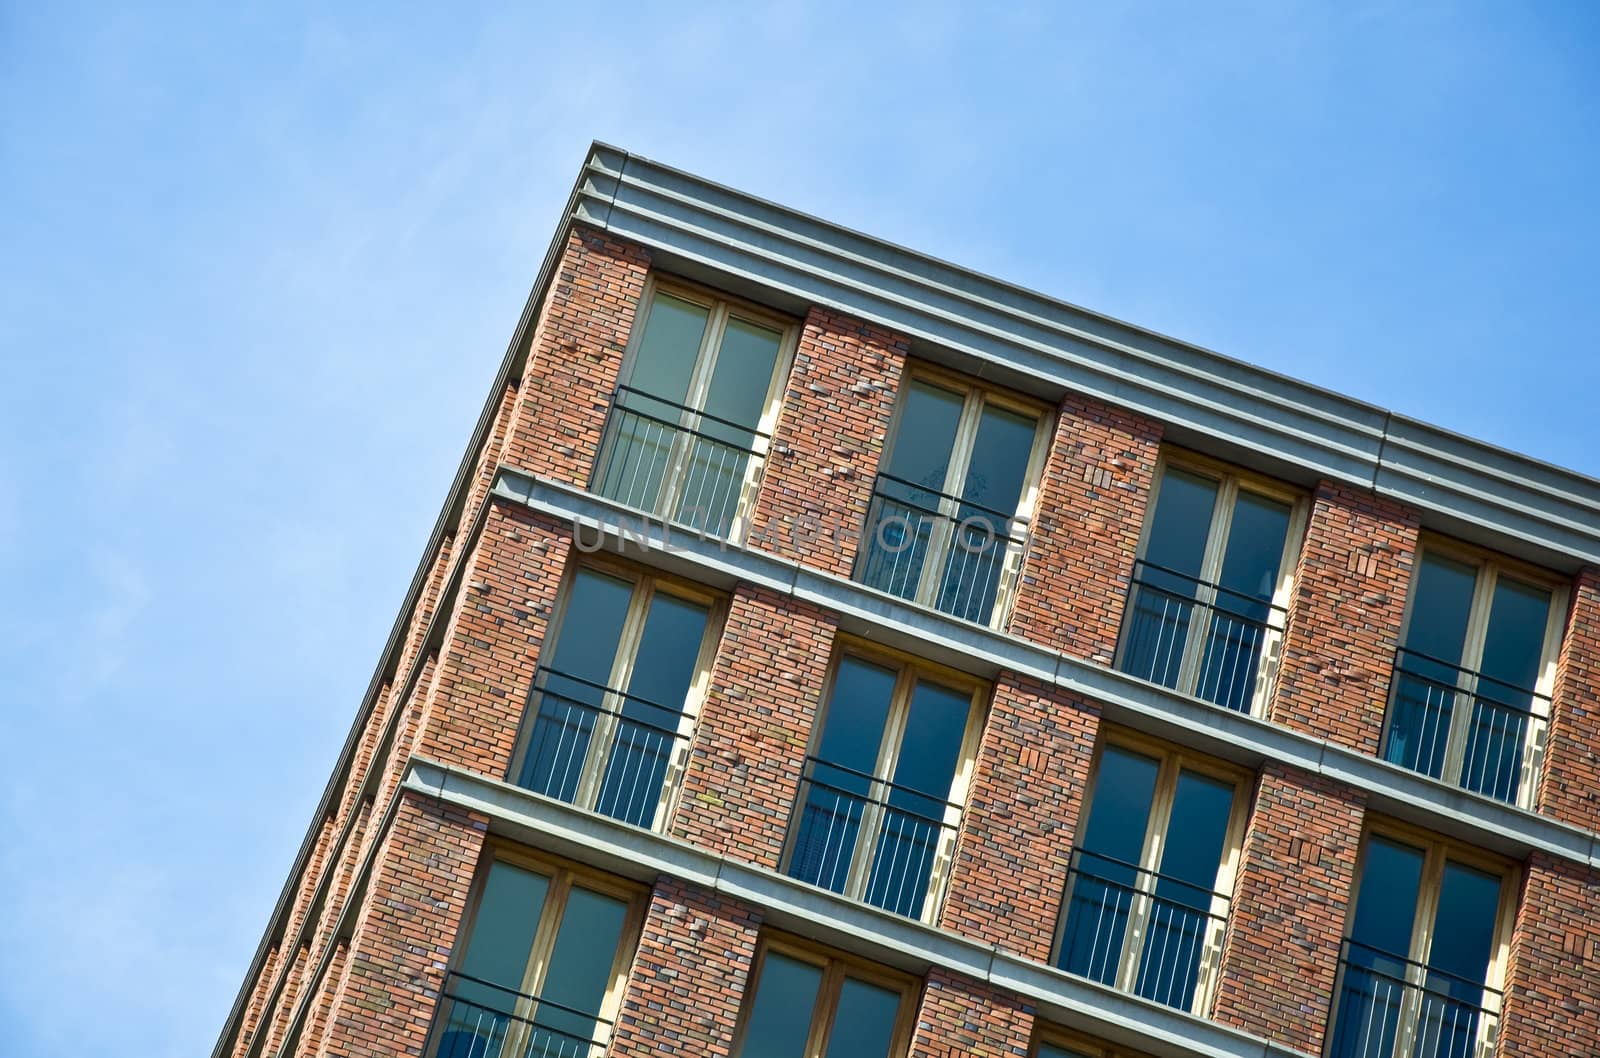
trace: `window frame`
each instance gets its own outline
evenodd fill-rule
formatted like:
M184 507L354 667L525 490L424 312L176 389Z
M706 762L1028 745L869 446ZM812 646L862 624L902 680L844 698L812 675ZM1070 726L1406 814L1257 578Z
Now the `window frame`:
M1217 482L1217 492L1197 580L1210 585L1219 584L1237 498L1241 490L1289 505L1290 510L1275 588L1267 617L1267 629L1246 715L1265 719L1276 684L1287 627L1287 611L1295 590L1299 556L1303 549L1311 502L1305 491L1265 475L1190 450L1168 445L1160 449L1141 525L1135 568L1144 563L1165 477L1171 468ZM1198 699L1198 684L1208 638L1209 622L1191 622L1182 653L1174 693ZM1140 588L1130 579L1113 667L1122 672L1128 643L1128 613ZM1201 588L1194 606L1209 613L1215 608L1216 590L1212 589L1208 603Z
M1485 1045L1494 1043L1504 1016L1505 982L1519 901L1520 865L1504 857L1392 818L1369 816L1364 825L1341 933L1341 953L1351 940L1372 837L1377 836L1422 852L1423 861L1407 953L1406 984L1392 1058L1406 1058L1414 1042L1421 985L1437 926L1437 905L1446 863L1451 861L1500 877L1500 888L1493 942L1484 980L1486 1018L1480 1018L1472 1055L1486 1054ZM1329 1053L1336 1039L1338 1009L1346 974L1346 959L1341 955L1332 992L1323 1053ZM1492 998L1499 1009L1488 1010Z
M908 1052L915 1026L920 980L914 975L879 964L848 952L790 934L776 931L764 931L759 939L739 1011L731 1053L734 1058L741 1058L768 953L773 951L823 970L803 1054L805 1058L822 1058L826 1055L843 983L847 977L900 993L900 998L888 1058L903 1058Z
M846 655L894 671L895 682L857 835L844 890L834 895L864 904L876 841L881 831L891 776L900 760L913 692L920 679L968 694L969 705L936 850L920 915L913 920L935 925L947 892L962 820L967 809L984 727L987 721L990 684L970 674L883 645L842 634L836 637L824 679L824 688L806 744L805 760L817 757L833 700L840 663ZM804 801L799 793L811 781L804 761L780 860L782 873L788 875L799 834Z
M646 280L617 374L617 387L628 386L636 366L649 318L659 293L706 308L709 318L695 357L683 406L695 410L681 412L667 465L655 503L647 514L680 525L668 512L673 510L684 486L689 470L687 457L693 423L703 410L729 318L737 318L780 333L778 352L758 422L751 432L755 434L726 540L738 543L748 531L756 495L767 461L797 349L801 322L755 303L673 275L652 271ZM592 470L590 489L605 463L610 446L609 423L604 427ZM699 530L711 535L711 528L702 526Z
M905 601L940 612L935 604L954 530L959 526L959 491L969 468L983 409L988 404L1035 419L1035 433L1024 470L1023 485L1015 513L1007 519L1008 535L993 606L982 626L995 629L1005 628L1013 607L1042 488L1043 473L1056 427L1056 409L1042 400L923 361L908 361L903 369L877 472L888 473L909 397L910 383L919 381L960 395L964 400L944 481L939 489L938 512L914 595ZM879 526L868 523L856 557L852 580L859 580Z
M447 962L447 974L459 973L476 925L481 903L493 865L500 862L547 876L550 880L543 905L539 908L540 920L529 951L508 1031L500 1049L504 1053L516 1053L512 1041L520 1048L529 1023L535 1015L572 888L576 886L623 901L627 909L600 1009L595 1015L597 1021L609 1025L603 1042L591 1042L589 1058L599 1058L610 1047L632 963L641 939L651 891L642 884L610 875L578 862L490 836L476 866L453 950ZM436 1015L422 1054L434 1055L449 1019Z
M1040 1021L1028 1051L1029 1058L1039 1058L1043 1047L1048 1046L1066 1050L1086 1058L1150 1058L1144 1052L1106 1043L1082 1032L1059 1025Z
M728 607L727 596L694 582L599 552L569 561L558 590L557 601L539 649L533 685L529 688L507 775L510 782L518 783L545 692L537 683L544 656L559 644L578 575L585 570L630 582L632 593L603 697L585 755L578 787L570 804L584 811L595 812L605 773L605 763L615 739L625 695L616 689L630 684L650 604L659 593L707 607L706 626L681 714L659 801L649 829L662 833L679 804L692 739L710 690L710 681Z
M1438 780L1459 791L1473 793L1460 785L1475 697L1495 589L1501 576L1550 593L1550 604L1529 711L1544 724L1530 723L1522 751L1523 766L1513 806L1531 809L1542 768L1552 714L1554 684L1567 624L1570 582L1555 573L1477 545L1426 531L1420 533L1414 555L1386 700L1378 757L1387 761L1393 711L1400 688L1399 650L1405 649L1410 633L1425 552L1474 567L1475 579L1458 670L1464 670L1457 685L1455 707L1465 699L1468 708L1453 707L1444 760Z
M1229 925L1246 830L1253 801L1252 772L1237 765L1124 728L1102 725L1102 735L1096 746L1070 850L1082 850L1098 786L1101 763L1108 745L1157 760L1158 768L1135 881L1136 898L1131 902L1115 977L1108 987L1136 997L1139 968L1152 910L1154 892L1166 850L1163 845L1177 791L1178 777L1185 770L1233 784L1233 794L1198 966L1193 1000L1187 1012L1203 1018L1212 1003L1226 930ZM1064 888L1050 951L1050 965L1058 967L1078 876L1074 870Z

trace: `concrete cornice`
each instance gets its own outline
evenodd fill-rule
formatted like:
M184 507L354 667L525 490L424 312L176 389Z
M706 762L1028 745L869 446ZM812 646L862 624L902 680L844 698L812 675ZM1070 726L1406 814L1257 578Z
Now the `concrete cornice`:
M1473 440L1377 407L867 236L597 142L583 167L570 218L650 248L658 265L794 311L820 304L905 334L922 354L978 375L1048 395L1077 391L1160 420L1174 439L1300 482L1326 478L1372 491L1419 509L1428 525L1563 570L1600 562L1600 481Z
M1448 785L1328 741L1187 697L1104 666L1070 657L1027 640L956 619L852 582L754 549L737 547L644 517L638 512L560 482L537 478L503 465L497 473L492 495L572 526L580 548L621 553L649 565L725 589L743 581L838 613L841 629L989 679L1004 670L1032 677L1099 704L1108 720L1253 768L1271 760L1335 780L1367 795L1370 808L1521 860L1536 851L1600 870L1600 847L1595 833Z
M955 934L869 907L769 870L724 857L679 840L626 825L476 773L415 758L409 764L402 789L488 818L491 833L645 883L669 876L761 909L765 923L919 975L936 966L1009 990L1036 1004L1046 1019L1161 1058L1298 1058L1303 1052L1100 985Z

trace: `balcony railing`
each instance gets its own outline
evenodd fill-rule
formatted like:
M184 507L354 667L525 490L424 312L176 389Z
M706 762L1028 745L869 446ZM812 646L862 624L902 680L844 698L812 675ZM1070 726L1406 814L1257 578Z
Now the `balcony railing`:
M518 784L535 792L587 808L637 826L651 828L667 792L667 781L680 746L686 746L688 736L680 728L683 707L659 703L543 666L536 673L538 705L526 743Z
M1283 624L1284 610L1268 598L1239 592L1142 559L1136 563L1122 634L1121 668L1128 674L1188 693L1225 708L1248 713L1253 705L1264 658Z
M450 972L439 1001L432 1058L584 1058L604 1052L614 1025L593 1013L575 1009L456 972Z
M1533 771L1546 736L1550 701L1547 697L1402 646L1396 653L1388 714L1386 718L1383 755L1389 762L1499 800L1526 806L1531 798Z
M942 611L965 620L989 625L1005 578L1007 553L1024 545L1025 537L1013 528L1014 513L999 511L883 473L878 473L868 514L857 579L866 585L910 600L920 598ZM938 564L937 582L924 587L929 562Z
M1342 982L1334 1002L1332 1042L1328 1058L1488 1058L1492 1053L1502 994L1483 985L1347 939L1341 961Z
M1080 849L1071 853L1065 921L1057 963L1062 969L1181 1010L1192 1009L1203 970L1215 964L1230 903L1228 895L1115 858Z
M728 536L739 512L747 481L751 479L767 447L768 435L738 423L622 385L616 390L607 420L591 489L601 495L713 535Z
M917 919L923 919L931 889L941 882L938 870L959 828L961 807L954 802L813 757L808 757L797 800L798 810L789 868L790 876L847 895L892 912Z

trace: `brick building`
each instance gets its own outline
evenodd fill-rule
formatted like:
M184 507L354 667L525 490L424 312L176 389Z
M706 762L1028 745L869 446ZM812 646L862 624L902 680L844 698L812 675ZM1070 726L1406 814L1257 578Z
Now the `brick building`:
M1544 1056L1600 1053L1600 483L857 234L599 144L587 160L359 714L214 1053L219 1058L306 1056L887 1058L891 1056Z

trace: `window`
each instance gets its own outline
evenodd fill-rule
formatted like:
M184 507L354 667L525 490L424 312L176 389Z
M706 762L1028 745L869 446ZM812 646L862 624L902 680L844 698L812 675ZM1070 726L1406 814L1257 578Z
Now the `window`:
M517 785L638 826L659 829L663 824L680 775L714 647L713 597L663 578L643 576L620 565L584 563L571 576L536 675L511 772Z
M1076 1032L1052 1026L1042 1026L1031 1054L1034 1058L1146 1058L1144 1056L1124 1048L1107 1045Z
M1514 893L1508 865L1470 850L1454 848L1422 835L1387 826L1367 835L1347 931L1333 1011L1330 1058L1475 1058L1491 1054L1502 996L1499 987L1514 909Z
M789 875L899 914L931 922L936 917L960 821L980 725L979 686L966 676L932 669L888 654L850 649L834 658L826 707L805 763L788 852Z
M1012 594L1048 437L1043 407L919 367L909 374L899 402L889 448L876 480L855 579L869 586L967 620L997 627L1002 623Z
M576 1058L601 1055L608 1044L625 977L642 922L645 893L636 887L512 849L498 849L477 881L469 922L446 980L435 1025L434 1058Z
M1303 511L1294 494L1263 481L1246 478L1191 456L1164 460L1134 576L1122 634L1120 668L1127 673L1240 712L1263 715L1279 644Z
M1120 734L1101 747L1089 809L1080 824L1079 841L1071 856L1067 891L1057 945L1057 965L1062 969L1179 1009L1203 1015L1222 940L1245 817L1246 789L1243 775L1228 767Z
M1401 648L1397 651L1382 752L1384 759L1479 794L1529 807L1550 716L1550 697L1565 610L1564 593L1553 580L1440 541L1425 544L1415 570Z
M751 501L776 418L794 335L793 325L755 309L683 285L651 279L621 371L591 487L599 495L717 536L738 537Z
M738 1058L897 1058L906 1052L914 1015L914 979L803 943L768 937L761 943L734 1051Z

